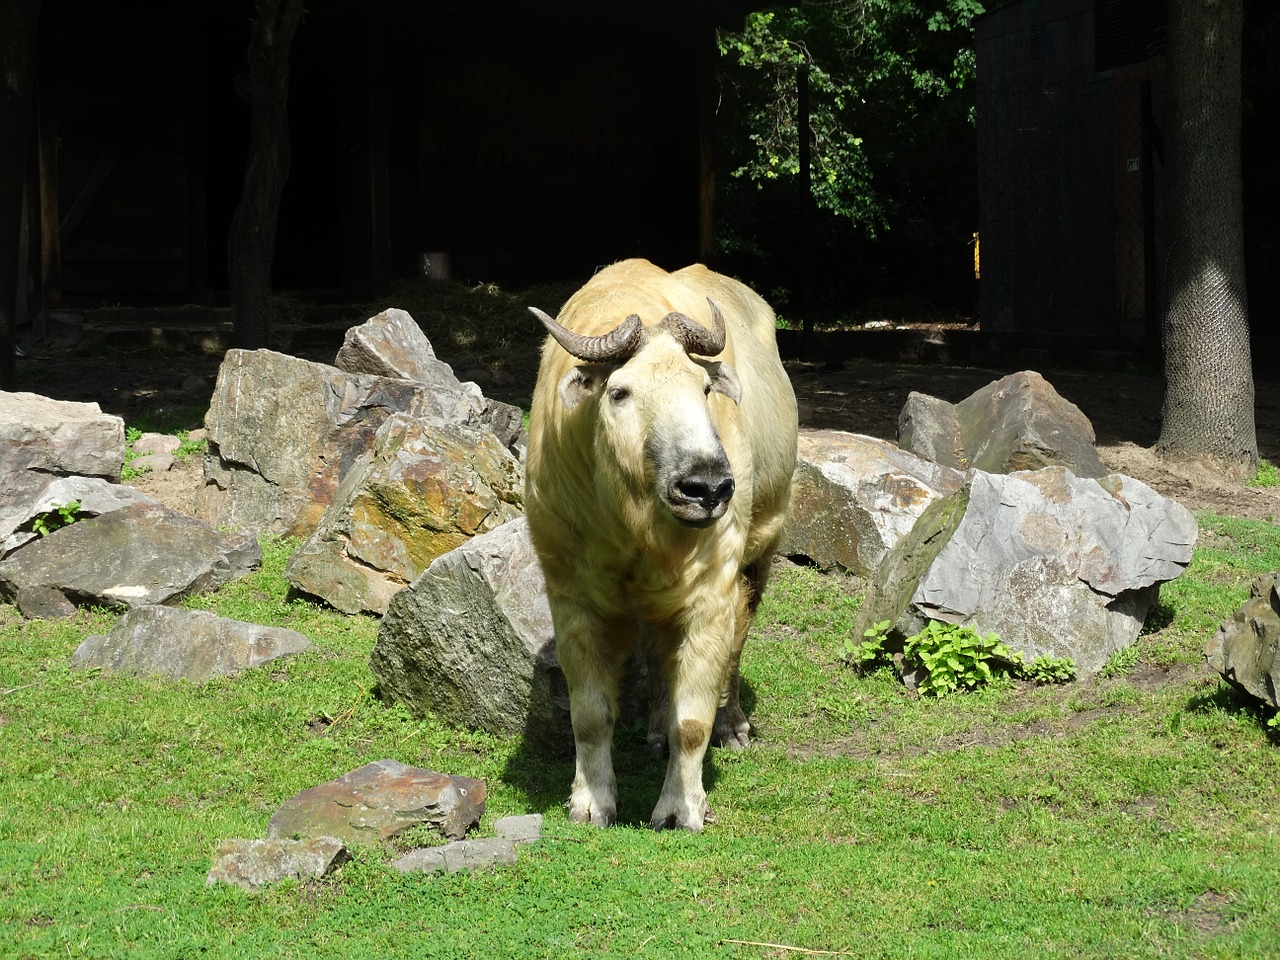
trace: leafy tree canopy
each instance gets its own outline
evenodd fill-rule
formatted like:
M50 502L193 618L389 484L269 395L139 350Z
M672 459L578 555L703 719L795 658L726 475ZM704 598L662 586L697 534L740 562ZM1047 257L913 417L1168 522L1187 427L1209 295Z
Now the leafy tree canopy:
M906 174L945 158L915 157L929 125L972 123L971 85L975 70L971 22L985 7L977 0L814 0L749 14L741 31L720 33L720 51L727 65L724 88L730 132L725 142L729 175L763 187L799 176L798 77L806 69L810 93L811 178L814 199L820 208L852 221L872 236L886 229L913 200L894 170L904 165Z

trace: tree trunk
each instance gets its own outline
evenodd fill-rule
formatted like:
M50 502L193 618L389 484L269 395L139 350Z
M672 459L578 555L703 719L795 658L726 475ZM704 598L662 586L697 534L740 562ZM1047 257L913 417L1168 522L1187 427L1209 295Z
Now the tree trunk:
M1211 458L1242 478L1256 475L1258 459L1243 250L1240 138L1241 118L1241 60L1243 0L1171 0L1170 9L1168 63L1174 115L1169 147L1167 302L1164 326L1166 390L1158 452L1167 459Z
M40 0L19 0L0 4L0 389L11 391L16 389L15 351L18 325L23 318L17 315L21 285L26 283L25 271L20 275L21 250L24 243L22 214L25 198L25 175L30 143L35 56Z
M228 269L233 315L233 339L237 347L260 348L268 346L271 329L271 277L279 207L290 164L287 112L290 47L303 12L303 0L258 0L249 51L249 97L251 105L250 143L241 199L232 220L228 242Z

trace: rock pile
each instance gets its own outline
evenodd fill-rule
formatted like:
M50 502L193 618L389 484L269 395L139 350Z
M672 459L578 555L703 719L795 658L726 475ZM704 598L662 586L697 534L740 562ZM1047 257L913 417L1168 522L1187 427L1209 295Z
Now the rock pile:
M516 863L519 845L535 842L542 836L540 815L501 818L494 823L495 838L464 839L479 823L485 810L486 790L483 780L450 776L385 759L367 764L334 779L302 791L280 806L269 820L266 839L225 839L218 846L205 884L228 883L253 891L287 878L319 880L348 860L352 846L387 850L387 843L414 827L430 827L452 842L409 850L390 863L396 871L430 873L480 869Z

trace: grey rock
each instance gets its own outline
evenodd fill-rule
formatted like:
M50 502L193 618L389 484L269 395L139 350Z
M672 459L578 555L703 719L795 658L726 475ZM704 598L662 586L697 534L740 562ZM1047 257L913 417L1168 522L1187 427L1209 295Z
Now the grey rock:
M130 467L139 473L149 472L154 473L163 473L171 470L176 461L175 457L166 453L154 453L134 458L130 463Z
M70 524L44 537L25 544L0 562L0 596L17 599L21 609L23 592L36 588L56 589L72 604L138 606L172 601L187 595L211 591L255 568L261 560L261 549L253 536L222 533L153 501L144 501Z
M217 847L211 869L206 879L206 886L227 883L255 892L284 879L321 879L350 859L349 851L340 840L330 837L318 837L299 840L285 839L230 839L222 841Z
M535 842L541 838L542 820L542 814L530 814L500 818L493 823L493 829L497 836L513 843L528 843Z
M432 713L449 723L504 734L527 734L533 741L564 737L569 729L567 687L555 656L553 628L542 573L523 516L474 539L435 560L415 582L395 595L381 624L369 664L384 699L402 703L416 714Z
M430 342L417 323L406 311L392 308L347 331L343 345L335 359L335 366L350 373L400 378L420 382L442 391L460 391L478 399L483 408L482 421L509 451L522 458L527 441L523 428L523 412L517 407L484 397L478 383L460 381L450 366L437 357Z
M963 473L921 458L881 439L832 430L800 431L792 510L780 552L787 556L803 555L825 570L837 568L864 575L874 571L890 549L909 532L928 505L941 496L957 491L963 483Z
M392 596L417 578L433 560L478 534L487 532L520 514L523 488L523 466L489 431L395 414L378 431L371 453L349 471L313 535L297 549L284 573L296 589L323 599L343 612L384 614Z
M182 444L177 437L165 434L153 433L143 433L132 445L132 451L140 456L154 454L175 454Z
M394 413L489 429L493 418L488 403L478 391L350 372L266 350L229 350L222 364L205 423L209 432L204 469L205 483L196 500L200 516L215 527L305 537L313 533L351 467L370 452L379 427Z
M154 499L129 486L113 483L101 478L71 476L57 478L49 482L24 505L0 521L0 559L39 535L32 530L34 518L72 503L79 503L76 513L77 519L100 515L137 503L158 503Z
M1251 585L1250 598L1229 618L1223 622L1204 648L1203 653L1206 662L1236 688L1274 708L1280 708L1280 585L1280 570L1256 578Z
M1097 453L1092 425L1078 407L1063 398L1037 371L1024 371L996 380L955 405L916 393L911 394L900 416L898 442L906 449L956 469L974 468L991 473L1006 473L1052 466L1066 466L1079 477L1101 477L1108 473Z
M1073 659L1082 678L1098 672L1112 654L1132 643L1158 596L1159 585L1180 575L1190 560L1198 529L1189 511L1134 479L1113 475L1099 479L1079 478L1061 466L1002 475L970 470L965 488L932 504L883 562L856 621L855 637L877 620L891 621L891 638L900 640L919 631L931 620L972 626L982 633L995 631L1012 650L1031 658L1043 655Z
M338 778L300 792L280 807L269 821L268 836L272 838L322 836L333 836L352 844L381 842L418 825L434 828L448 839L461 839L483 816L487 790L484 781L407 766L395 760L386 759L369 763Z
M23 506L55 477L77 475L119 481L125 446L123 419L103 413L98 404L54 400L37 394L0 392L0 522Z
M401 873L449 873L490 869L499 865L511 865L517 863L517 844L503 838L483 838L474 840L457 841L440 846L415 849L392 862L392 867Z
M951 469L963 469L966 459L959 431L959 425L954 404L919 392L911 391L899 416L896 442L904 450Z
M451 367L437 357L429 340L417 322L404 310L391 308L346 331L343 344L334 360L334 366L349 373L366 374L425 382L442 382L453 386L458 382Z
M56 619L74 615L77 608L60 590L45 585L34 585L20 588L14 595L14 601L22 615L28 619Z
M140 676L153 675L199 682L218 676L228 676L310 648L310 642L304 635L289 629L264 626L220 617L208 612L149 605L136 607L128 611L106 635L90 635L80 645L73 657L73 666L85 668L96 667Z

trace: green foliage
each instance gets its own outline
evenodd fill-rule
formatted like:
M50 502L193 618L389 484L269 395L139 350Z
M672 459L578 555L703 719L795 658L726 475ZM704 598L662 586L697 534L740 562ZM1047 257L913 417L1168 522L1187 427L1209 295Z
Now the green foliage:
M1248 485L1253 487L1266 488L1280 486L1280 469L1264 458L1259 461L1257 473L1254 478L1248 481Z
M1027 662L1022 654L1011 652L995 633L980 634L969 626L930 621L922 631L905 640L902 650L903 662L907 669L916 668L922 673L916 689L922 694L942 697L950 693L977 689L1002 678L1024 679L1039 684L1054 684L1068 682L1076 677L1075 663L1070 659L1041 656ZM842 660L863 673L888 662L891 656L886 647L890 629L890 620L878 622L865 630L861 642L847 637L842 648Z
M919 664L926 671L918 686L920 693L941 696L991 683L996 677L991 661L1012 662L1012 655L994 632L983 635L970 627L930 621L922 631L907 640L904 645L904 655L908 662Z
M35 516L32 521L32 531L43 537L63 527L74 523L78 518L78 514L81 504L77 499L64 504L52 504L51 509Z
M833 2L810 1L748 13L741 31L720 31L720 106L717 124L722 171L717 235L727 267L746 276L777 306L789 306L799 275L807 268L823 273L822 303L803 306L835 313L869 296L911 289L933 302L944 293L953 305L967 307L972 296L972 233L976 226L976 154L972 92L975 64L971 22L984 8L973 0L840 0ZM800 85L808 89L809 197L802 196ZM815 210L813 218L796 215L805 206Z
M889 620L882 620L865 629L862 640L857 642L851 637L845 639L842 652L843 659L856 669L865 670L877 665L888 657L885 644L891 623Z

